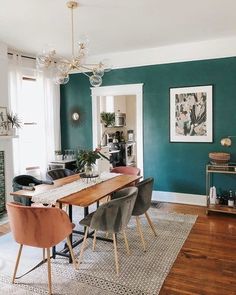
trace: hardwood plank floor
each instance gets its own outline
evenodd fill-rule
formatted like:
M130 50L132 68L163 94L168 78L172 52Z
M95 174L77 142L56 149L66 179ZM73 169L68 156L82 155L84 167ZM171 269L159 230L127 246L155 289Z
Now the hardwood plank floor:
M165 211L172 211L193 214L198 214L199 216L189 236L181 250L172 268L165 281L159 294L162 295L182 295L186 294L197 295L232 295L236 294L236 219L234 215L212 214L206 217L205 212L205 208L199 207L168 204L166 203L159 208Z
M164 203L158 203L158 209L165 212L174 212L188 214L194 214L199 216L177 258L161 289L159 295L236 295L236 216L210 213L209 217L205 215L206 211L205 207L178 204ZM8 223L0 226L0 236L10 231Z

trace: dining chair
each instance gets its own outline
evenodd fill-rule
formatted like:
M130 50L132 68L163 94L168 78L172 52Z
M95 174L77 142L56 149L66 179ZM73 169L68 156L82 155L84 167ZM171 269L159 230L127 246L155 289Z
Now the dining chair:
M144 251L146 251L146 246L140 222L140 218L139 217L144 214L155 236L157 236L154 225L153 224L150 217L147 212L151 205L152 192L153 188L154 178L150 177L136 184L136 186L138 189L138 193L134 206L133 210L132 215L136 217L137 228L140 235Z
M112 234L113 239L114 251L116 270L117 276L119 273L119 267L117 249L117 241L116 234L120 232L124 233L123 234L126 248L128 254L130 253L129 248L128 242L125 230L128 223L131 217L138 190L136 187L129 187L120 190L117 194L118 198L107 202L101 205L96 211L91 213L81 220L80 224L86 227L85 234L80 254L78 265L81 263L88 233L89 228L94 229L93 250L95 250L96 241L96 237L97 231L107 232Z
M76 174L75 173L74 171L67 169L59 168L61 169L55 169L47 171L46 176L47 179L50 180L55 180L65 177L72 175Z
M23 174L24 175L19 175L14 177L12 183L13 191L16 191L24 189L35 189L32 187L29 186L31 185L36 186L42 184L52 184L54 183L50 180L40 180L31 175L27 175ZM30 206L31 202L29 201L31 200L24 197L16 196L13 197L13 198L15 202L20 203L23 205L25 205Z
M77 268L76 262L69 237L74 226L71 222L67 214L62 210L58 208L38 207L33 207L25 206L11 202L6 204L11 231L16 242L20 244L13 275L12 283L14 284L23 246L24 245L41 248L47 250L48 281L49 289L49 294L52 294L51 276L50 248L61 242L66 238L68 247L71 255L74 266Z
M113 173L118 173L130 175L140 175L141 170L139 168L131 166L118 166L111 169L112 174Z

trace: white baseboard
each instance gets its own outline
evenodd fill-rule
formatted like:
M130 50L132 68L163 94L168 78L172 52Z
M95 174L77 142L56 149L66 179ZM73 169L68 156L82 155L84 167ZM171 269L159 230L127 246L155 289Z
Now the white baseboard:
M172 203L176 203L192 205L206 206L206 196L204 195L191 194L181 193L172 192L158 191L153 191L152 196L152 200L155 201L168 202Z

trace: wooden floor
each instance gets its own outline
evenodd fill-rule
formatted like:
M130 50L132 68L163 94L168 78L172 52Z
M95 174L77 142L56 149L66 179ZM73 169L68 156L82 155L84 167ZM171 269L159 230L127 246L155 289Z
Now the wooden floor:
M181 250L172 268L163 285L159 295L182 295L186 294L211 295L236 295L236 216L225 215L221 214L213 214L206 216L204 207L163 203L159 203L158 209L167 212L173 212L189 214L194 214L199 216L189 236ZM0 236L10 231L8 223L0 226Z
M162 203L160 207L161 210L179 212L193 214L198 214L199 216L189 236L181 250L168 276L165 281L159 295L182 295L186 294L213 295L231 295L236 294L236 215L231 215L213 214L206 216L204 208L200 207Z

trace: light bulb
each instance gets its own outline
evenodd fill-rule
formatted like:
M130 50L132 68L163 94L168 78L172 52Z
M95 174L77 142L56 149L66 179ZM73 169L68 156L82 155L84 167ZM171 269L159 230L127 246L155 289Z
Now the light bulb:
M103 77L104 73L104 69L100 68L99 68L95 70L94 73L94 74L98 76Z
M79 39L78 43L80 48L86 50L88 50L89 44L89 39L87 35L84 34L80 36Z
M76 112L72 114L72 119L75 121L79 120L79 114Z
M100 76L96 75L92 75L89 79L90 80L90 84L94 87L99 87L102 83L102 78Z
M57 68L60 72L65 73L67 73L70 69L70 64L67 63L63 61L59 61L57 64Z
M59 73L58 75L57 73L57 77L56 75L54 79L55 84L64 84L68 83L69 79L69 75L66 76L62 75Z
M51 61L48 56L40 55L39 54L36 58L37 66L40 68L45 68L49 67L49 66L51 63Z
M224 146L228 147L231 146L232 142L230 138L225 138L221 139L221 145Z
M69 75L68 75L62 80L64 81L60 84L67 84L69 81Z

